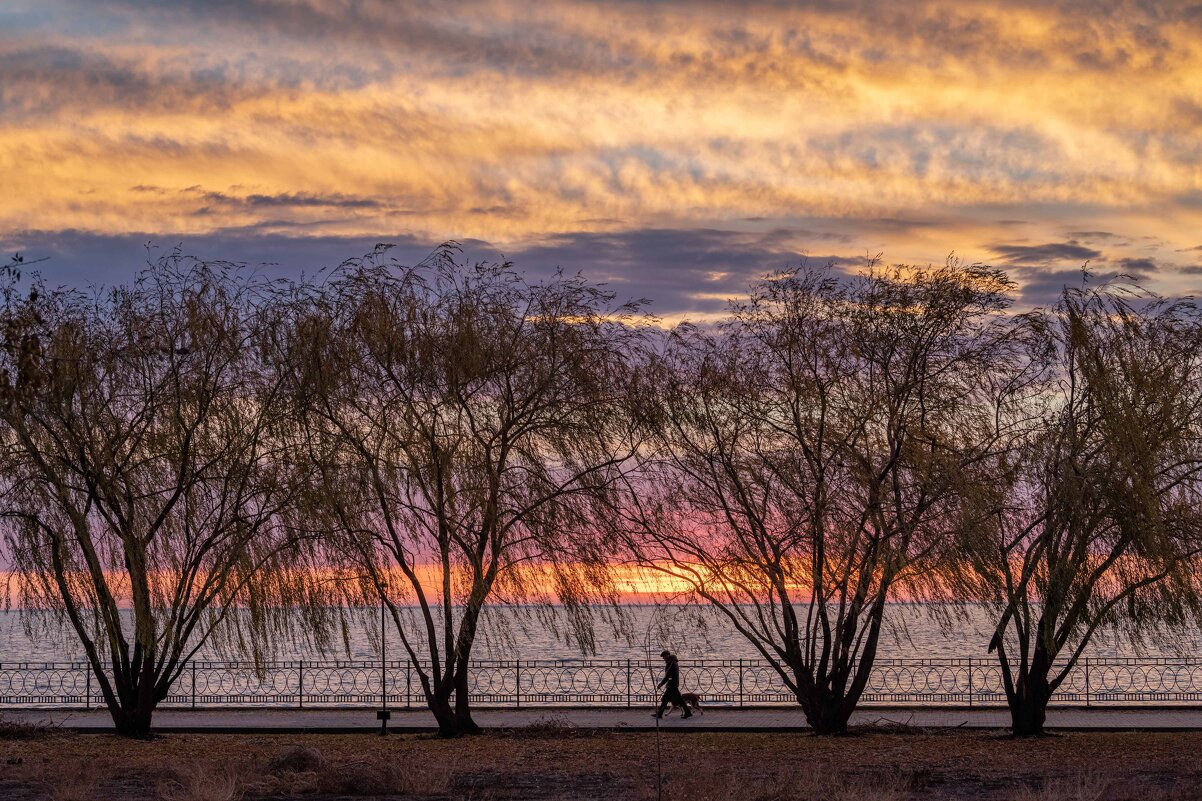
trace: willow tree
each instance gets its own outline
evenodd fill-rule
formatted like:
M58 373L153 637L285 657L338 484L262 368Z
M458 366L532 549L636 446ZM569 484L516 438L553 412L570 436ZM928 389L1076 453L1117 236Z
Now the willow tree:
M1031 347L1026 372L1040 377L1036 384L1016 383L1020 390L1000 410L1022 420L1026 432L988 465L990 492L979 497L975 525L965 527L965 552L972 559L976 584L970 593L995 605L998 616L989 649L997 653L1015 735L1040 734L1050 697L1071 673L1099 628L1128 628L1145 635L1161 624L1179 624L1200 612L1199 555L1202 551L1202 312L1191 302L1170 302L1123 284L1067 288L1054 308L1031 313L1020 321Z
M261 286L224 268L195 263L172 253L131 284L91 298L76 292L6 287L0 357L0 480L8 546L26 611L52 614L75 631L119 734L147 736L154 711L197 650L218 635L222 643L261 658L275 634L288 630L287 608L312 601L302 538L290 523L303 482L294 465L277 457L289 435L278 373L261 358L264 325L256 299Z
M715 331L683 327L672 332L661 356L648 367L639 390L650 459L641 478L632 481L627 520L629 545L638 562L689 586L696 596L718 608L772 666L796 697L816 733L842 733L868 681L890 598L920 598L940 581L938 567L948 558L966 469L987 450L990 434L978 398L988 366L1006 351L1008 338L995 317L1006 305L1009 282L996 271L952 266L911 272L875 270L844 280L827 271L809 269L770 276Z
M612 305L612 295L580 278L560 275L532 284L506 265L465 265L448 245L414 268L387 262L383 250L344 265L323 288L298 303L291 338L294 387L311 440L308 457L320 472L332 536L332 560L387 605L406 654L444 737L477 732L470 709L470 661L482 613L488 603L554 599L572 614L580 637L588 639L587 604L606 577L596 521L612 501L612 487L633 452L632 431L624 411L626 359L641 337L631 324L637 305Z

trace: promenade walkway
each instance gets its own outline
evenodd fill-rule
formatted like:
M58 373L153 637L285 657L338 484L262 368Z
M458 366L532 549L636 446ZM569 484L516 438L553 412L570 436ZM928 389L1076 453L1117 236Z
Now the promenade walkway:
M368 732L380 729L372 709L244 709L162 710L155 713L155 729L160 733L183 732ZM528 709L482 709L475 713L475 719L485 729L509 729L546 723L584 728L631 731L654 730L655 724L649 709L559 708ZM1048 711L1048 727L1061 730L1202 730L1202 709L1105 709L1061 708ZM874 709L855 714L853 726L910 727L925 729L1004 729L1009 723L1005 709ZM713 709L686 721L673 714L662 721L662 729L674 732L725 731L803 731L807 728L800 709ZM2 719L51 724L82 732L111 731L111 720L105 711L37 710L0 710ZM433 719L426 711L395 710L389 725L391 732L433 732Z

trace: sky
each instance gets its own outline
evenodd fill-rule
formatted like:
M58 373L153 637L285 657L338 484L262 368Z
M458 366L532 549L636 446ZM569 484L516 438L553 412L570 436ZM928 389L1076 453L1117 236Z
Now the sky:
M32 258L50 283L128 281L148 258L177 244L195 256L248 262L280 276L314 272L388 241L401 261L414 262L443 240L460 241L470 259L510 259L533 275L559 267L605 283L623 298L650 297L653 310L667 320L713 316L765 271L833 260L850 271L879 253L887 263L939 264L950 256L1007 268L1021 285L1020 303L1045 303L1087 263L1098 274L1126 273L1170 294L1202 290L1202 3L1074 0L934 3L888 0L795 3L623 2L387 2L372 0L85 0L5 0L0 5L0 248Z

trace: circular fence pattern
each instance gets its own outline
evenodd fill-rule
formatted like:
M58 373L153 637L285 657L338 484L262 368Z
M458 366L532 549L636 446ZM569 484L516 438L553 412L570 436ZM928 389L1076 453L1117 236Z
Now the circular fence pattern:
M417 668L403 661L299 661L281 662L197 661L185 667L162 706L226 707L231 706L376 706L385 692L390 706L421 706L425 703ZM648 703L656 698L663 664L658 660L505 660L472 662L470 669L470 692L473 703L482 706L544 706L567 705L624 706ZM1114 659L1082 659L1067 676L1053 698L1052 704L1091 705L1190 705L1202 702L1202 659ZM1005 705L1001 669L995 661L981 659L923 660L877 660L862 698L862 706L910 705L935 707ZM98 685L86 662L0 662L0 705L12 707L103 706ZM757 660L681 661L682 689L699 694L708 704L732 706L794 704L796 699L773 665Z

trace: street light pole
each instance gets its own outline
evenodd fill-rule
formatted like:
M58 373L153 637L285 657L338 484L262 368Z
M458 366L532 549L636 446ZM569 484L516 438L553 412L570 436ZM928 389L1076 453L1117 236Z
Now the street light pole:
M381 592L380 614L381 622L381 708L377 713L377 718L380 722L380 736L387 736L387 726L391 715L387 703L386 666L386 599L385 594L388 585L381 583Z

